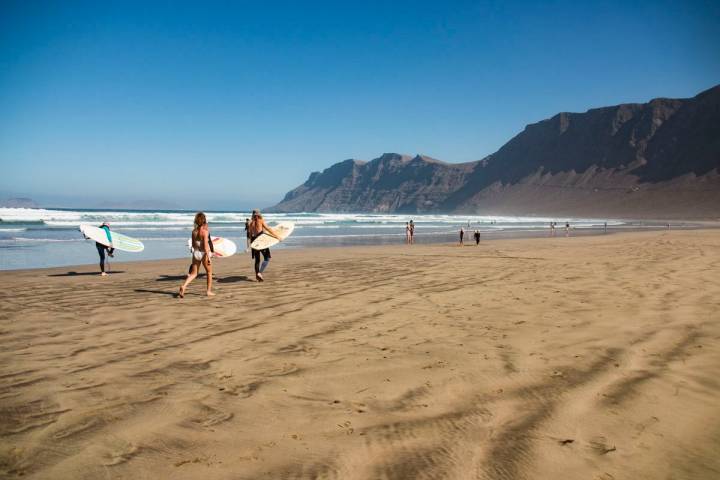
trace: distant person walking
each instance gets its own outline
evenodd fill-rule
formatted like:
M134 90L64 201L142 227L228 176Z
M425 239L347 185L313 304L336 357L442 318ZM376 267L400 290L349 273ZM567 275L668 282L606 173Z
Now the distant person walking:
M475 230L474 234L475 242L476 240L476 245L479 245L480 241L481 235L479 230Z
M261 214L258 210L253 210L252 217L248 227L250 235L250 243L254 242L260 235L265 234L269 235L279 240L280 238L277 232L268 226L264 220ZM262 274L267 267L271 258L270 248L259 250L251 249L251 256L254 260L254 269L257 282L263 282L264 280ZM260 258L261 254L263 258L262 266L260 263Z
M410 227L409 222L406 222L405 230L406 236L406 244L410 244Z
M569 222L566 222L565 227L565 236L568 237L569 237L570 230L570 226Z
M106 271L106 252L109 258L113 258L114 248L104 245L96 241L95 245L99 255L100 259L99 265L100 263L101 276L107 276L108 274ZM98 227L105 231L109 243L112 243L111 233L109 227L110 226L108 222L104 222Z
M180 288L178 296L184 298L185 291L188 285L197 277L201 265L205 268L207 279L207 283L206 296L212 296L216 295L212 291L212 268L211 257L212 251L210 245L210 234L205 213L199 212L195 215L194 226L191 237L192 265L184 283Z
M555 236L555 222L550 222L550 236L553 237Z
M250 219L246 217L245 221L245 225L246 241L246 252L250 247L251 242L250 239L250 233L249 229Z
M604 234L607 234L607 222L604 222Z
M415 225L412 219L411 219L409 223L410 244L414 244L414 235Z
M459 235L460 241L459 240L459 245L462 246L464 245L463 241L464 237L464 232L465 234L463 227L460 227Z

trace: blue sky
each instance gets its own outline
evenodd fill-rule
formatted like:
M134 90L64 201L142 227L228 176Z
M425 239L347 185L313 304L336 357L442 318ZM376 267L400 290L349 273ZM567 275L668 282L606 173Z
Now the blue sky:
M625 102L643 102L655 97L689 97L720 82L720 5L716 2L403 2L76 2L4 1L0 3L0 183L0 196L28 195L46 204L91 207L104 202L158 199L187 208L242 208L271 205L315 171L347 158L371 159L385 152L421 153L452 162L473 161L493 152L527 125L562 111L578 111Z

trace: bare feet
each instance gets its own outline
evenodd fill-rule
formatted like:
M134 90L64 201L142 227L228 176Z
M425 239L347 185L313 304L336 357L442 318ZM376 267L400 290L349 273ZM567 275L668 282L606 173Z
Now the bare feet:
M109 275L105 272L101 272L101 276L106 276Z
M185 288L184 286L181 286L179 290L178 297L180 298L184 298Z
M258 282L262 282L264 281L263 277L261 273L256 273L256 278Z
M207 296L209 297L217 295L215 293L211 291L207 291Z

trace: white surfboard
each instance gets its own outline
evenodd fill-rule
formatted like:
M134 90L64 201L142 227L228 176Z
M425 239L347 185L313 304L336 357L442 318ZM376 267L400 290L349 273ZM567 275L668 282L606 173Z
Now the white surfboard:
M211 237L212 242L214 251L212 256L220 258L221 257L227 257L231 256L235 254L237 250L236 244L232 241L228 239L221 237ZM192 251L192 239L188 239L187 244L189 249Z
M295 226L293 222L280 222L275 226L270 227L279 234L280 240L277 239L265 233L260 234L252 243L250 247L256 250L261 250L272 246L284 240L292 234Z
M79 228L83 235L88 239L90 239L108 247L114 248L118 250L130 252L140 252L144 250L144 244L140 241L131 237L111 231L109 239L105 229L89 225L81 225Z

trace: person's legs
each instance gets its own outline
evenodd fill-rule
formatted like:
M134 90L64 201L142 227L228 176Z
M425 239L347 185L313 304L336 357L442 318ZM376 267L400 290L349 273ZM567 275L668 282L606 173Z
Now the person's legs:
M204 267L206 271L207 279L207 296L211 296L216 295L212 291L212 264L210 260L209 254L206 254L203 258L202 262Z
M104 246L97 244L96 243L96 247L100 258L100 262L99 262L101 273L102 275L106 275L105 268L105 250L106 250Z
M190 271L187 276L185 281L180 288L179 294L180 298L184 297L185 290L190 283L196 278L198 273L200 264L197 260L193 259Z
M254 260L254 269L256 276L260 273L260 251L256 250L252 250L252 256Z
M263 273L264 271L267 267L271 258L270 250L269 249L265 249L261 251L261 252L263 256L263 261L259 269L259 273Z

